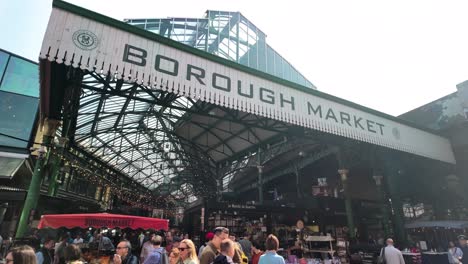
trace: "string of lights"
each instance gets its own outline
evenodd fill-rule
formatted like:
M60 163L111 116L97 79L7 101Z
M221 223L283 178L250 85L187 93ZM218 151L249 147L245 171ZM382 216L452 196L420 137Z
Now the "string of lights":
M120 177L112 172L108 169L97 166L88 160L85 160L70 151L59 152L56 147L51 147L51 154L59 156L65 166L76 175L86 180L91 184L95 186L101 186L104 190L109 188L111 195L133 207L137 207L145 210L162 209L166 212L170 213L171 209L167 207L171 204L170 198L165 196L157 195L149 190L145 190L134 182L124 180Z

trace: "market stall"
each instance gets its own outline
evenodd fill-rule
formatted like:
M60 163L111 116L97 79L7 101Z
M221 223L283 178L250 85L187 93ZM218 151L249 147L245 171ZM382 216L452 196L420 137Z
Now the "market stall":
M94 213L92 214L64 214L42 215L38 227L40 229L48 228L57 229L61 228L72 229L78 228L85 229L95 228L100 229L97 233L104 233L113 228L112 233L117 229L141 229L148 230L148 229L169 231L169 220L165 219L116 214L100 213ZM101 242L95 241L91 243L79 243L78 245L81 249L87 261L94 258L98 258L100 263L109 263L114 251L101 246Z

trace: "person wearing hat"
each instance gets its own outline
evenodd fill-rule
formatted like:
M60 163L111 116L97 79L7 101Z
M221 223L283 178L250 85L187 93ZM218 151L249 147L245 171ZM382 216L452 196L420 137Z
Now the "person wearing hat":
M462 263L468 263L468 249L467 240L465 236L463 235L458 236L458 238L461 251L462 249L463 255L460 261Z
M214 237L214 233L212 232L208 232L205 236L205 244L200 247L199 250L198 255L200 259L201 256L201 252L202 254L203 250L213 238Z

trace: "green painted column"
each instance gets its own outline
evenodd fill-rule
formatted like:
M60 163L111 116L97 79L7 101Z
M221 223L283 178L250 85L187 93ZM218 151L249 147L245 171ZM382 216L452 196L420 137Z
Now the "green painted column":
M61 137L58 138L57 154L54 154L51 159L51 168L52 166L50 181L49 179L48 195L52 196L56 196L58 191L59 185L57 181L59 174L60 176L61 168L63 163L60 156L63 156L68 140L68 132L70 129L71 122L69 116L64 114L63 121Z
M388 209L388 201L386 197L385 193L382 187L383 181L383 176L381 175L374 175L373 177L376 183L377 190L379 197L381 205L382 221L382 223L384 231L384 238L388 238L390 235L390 230L389 226L390 220Z
M52 167L50 179L49 178L48 195L51 196L56 196L58 185L57 180L60 173L61 161L60 157L56 156L58 155L53 155L51 158Z
M257 166L258 172L258 187L259 199L259 203L261 206L264 202L263 191L263 166L259 165Z
M46 162L46 157L38 157L35 166L31 181L29 186L27 195L20 218L15 238L22 238L27 230L28 228L30 216L31 211L36 209L39 197L41 184L42 183L44 166ZM44 135L43 138L43 145L49 145L53 137Z
M263 191L263 169L261 155L261 148L258 149L257 157L257 161L258 179L258 189L259 199L259 203L261 206L264 202Z
M346 169L339 169L338 172L340 174L344 192L345 200L345 205L347 221L348 226L349 230L349 235L350 239L356 238L355 237L355 229L353 211L352 206L352 202L349 191L348 184L348 175L349 171Z
M385 177L388 189L391 202L393 215L392 214L394 230L395 238L395 244L400 244L407 245L407 239L405 230L404 225L405 219L404 221L403 204L401 199L401 195L399 191L399 185L402 172L399 167L398 160L395 155L391 156L387 156L384 161L385 165Z

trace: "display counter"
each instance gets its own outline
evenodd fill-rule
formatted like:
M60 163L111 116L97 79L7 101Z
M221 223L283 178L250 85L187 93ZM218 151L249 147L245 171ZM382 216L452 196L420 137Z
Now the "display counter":
M425 264L448 264L448 253L446 252L423 252L422 255L422 263Z

